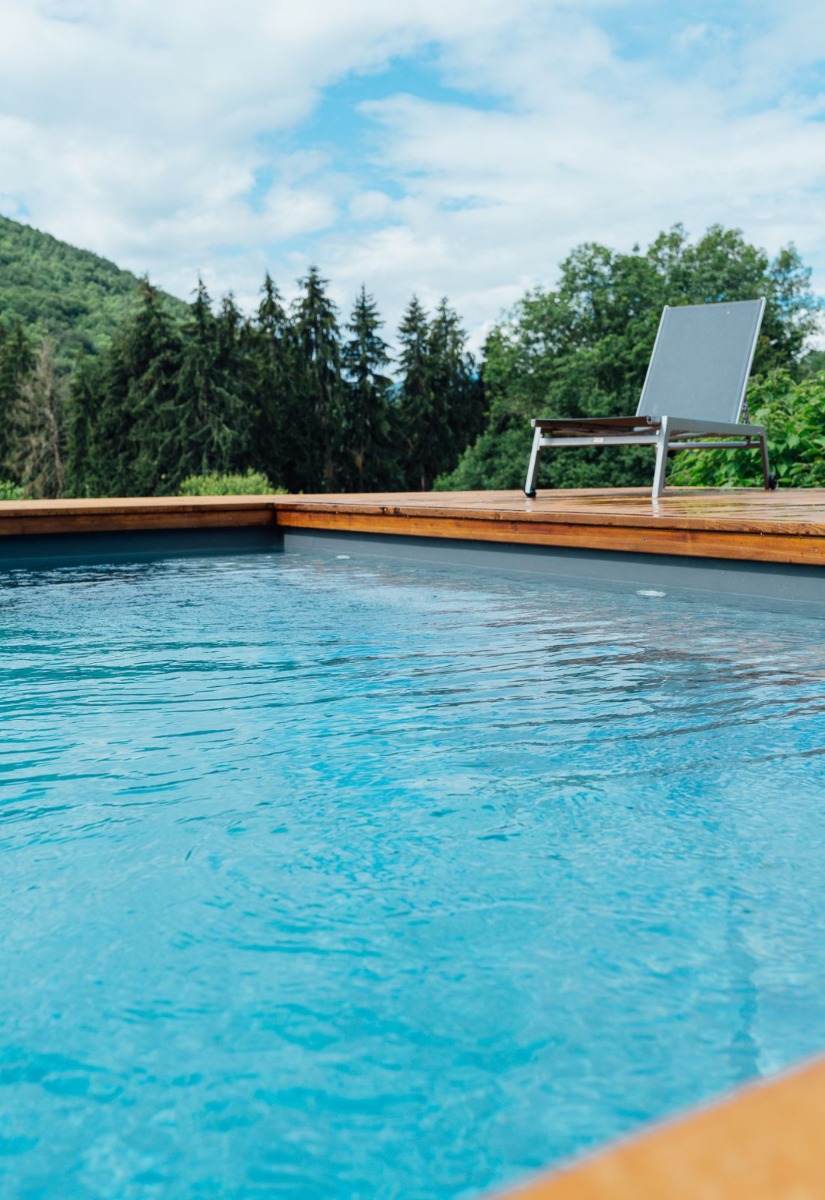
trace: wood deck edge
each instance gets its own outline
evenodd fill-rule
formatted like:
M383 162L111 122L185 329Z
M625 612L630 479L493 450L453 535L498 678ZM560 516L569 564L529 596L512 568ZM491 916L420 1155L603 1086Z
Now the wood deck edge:
M110 500L22 501L0 503L0 537L97 533L240 528L278 525L272 497L193 497L189 498L125 498Z
M678 512L661 503L647 512L618 512L607 509L590 510L570 508L560 501L542 506L524 499L523 508L513 509L512 504L496 508L494 497L486 504L437 504L432 499L422 500L407 499L379 500L364 498L283 496L272 501L279 519L298 512L313 512L331 517L345 512L362 517L430 517L446 520L484 521L493 524L516 520L527 523L544 524L561 523L603 527L617 526L644 529L691 529L727 533L771 533L779 523L790 533L816 536L821 528L817 522L782 517L781 512L768 520L743 513L738 516Z
M278 528L441 538L511 544L636 553L809 565L822 565L825 561L825 536L799 535L780 531L769 534L648 527L615 524L602 526L584 525L557 520L541 522L504 518L491 522L478 517L404 516L278 508Z
M466 493L449 509L430 497L418 501L405 494L372 497L299 497L293 496L133 498L0 502L0 538L52 535L262 527L350 532L600 551L819 566L825 563L825 523L803 525L795 519L760 522L744 517L738 521L697 516L616 512L565 512L562 508L520 511L507 506L495 507L497 494L491 494L482 507L482 493Z
M818 1200L825 1195L825 1154L821 1151L825 1123L825 1058L819 1058L777 1078L752 1084L715 1103L657 1126L574 1164L499 1195L498 1200Z

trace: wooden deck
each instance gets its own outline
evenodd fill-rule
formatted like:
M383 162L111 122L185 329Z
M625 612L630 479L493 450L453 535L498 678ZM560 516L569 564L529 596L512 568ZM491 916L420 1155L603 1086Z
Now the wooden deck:
M251 497L122 498L106 499L8 501L0 502L0 536L32 536L116 532L145 532L196 529L212 529L275 525L276 521L272 496Z
M0 502L0 536L103 532L234 528L268 526L284 530L345 531L531 545L811 565L825 564L825 490L793 490L770 493L755 489L722 491L691 489L669 491L657 501L645 489L544 492L531 502L520 492L411 493L234 497L164 498Z
M825 1156L822 1151L822 1137L825 1126L825 1060L819 1059L785 1076L753 1084L714 1105L701 1108L680 1119L667 1122L573 1166L562 1169L512 1192L499 1200L821 1200L825 1195Z
M785 563L825 564L825 490L800 490L768 493L761 490L713 491L696 489L673 491L654 501L647 489L545 492L531 502L520 492L486 492L292 496L275 498L279 527L466 539L481 541Z

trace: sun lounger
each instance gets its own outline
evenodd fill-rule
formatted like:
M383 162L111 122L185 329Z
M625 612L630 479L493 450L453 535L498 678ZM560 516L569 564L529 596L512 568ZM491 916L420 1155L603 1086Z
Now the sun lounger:
M747 423L745 392L766 302L759 300L664 308L637 411L635 416L599 418L537 418L531 422L535 431L524 491L529 498L535 497L539 459L543 448L622 445L652 445L657 449L652 494L656 498L664 492L667 454L683 449L759 448L766 489L773 490L777 482L770 472L765 427L740 422L744 406Z

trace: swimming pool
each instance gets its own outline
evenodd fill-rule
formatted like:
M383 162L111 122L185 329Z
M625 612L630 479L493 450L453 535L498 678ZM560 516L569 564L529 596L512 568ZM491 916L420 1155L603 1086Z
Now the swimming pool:
M820 621L641 596L334 557L276 554L6 573L0 591L3 684L0 771L2 1044L0 1048L0 1182L13 1197L461 1197L483 1192L816 1050L825 1043L825 902L820 881L825 834L825 652Z

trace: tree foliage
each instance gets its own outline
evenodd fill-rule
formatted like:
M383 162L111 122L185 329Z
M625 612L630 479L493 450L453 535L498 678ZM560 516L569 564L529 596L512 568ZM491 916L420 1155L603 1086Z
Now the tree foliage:
M201 281L190 304L182 307L143 279L115 322L110 308L106 337L87 338L82 313L72 326L81 350L69 367L63 350L43 339L40 319L28 321L11 307L0 308L0 477L7 494L88 496L174 494L185 488L242 487L252 471L271 488L300 492L445 488L519 488L524 478L533 415L596 416L634 412L663 305L765 296L768 303L757 351L751 409L768 424L779 477L794 484L821 480L822 355L803 351L817 313L806 270L792 246L770 259L735 231L715 226L693 243L679 225L657 237L645 252L619 253L591 242L578 247L564 260L555 289L530 291L488 337L479 366L469 352L460 318L445 297L430 313L414 295L401 319L394 362L375 299L362 287L344 324L317 267L310 267L291 306L267 274L256 313L246 318L230 295L215 305ZM605 452L594 448L546 456L541 486L606 486L650 482L650 450L633 447ZM16 226L16 254L31 250L30 279L49 266L54 293L72 292L82 261L98 288L109 275L92 272L96 260ZM688 482L740 482L754 477L755 457L684 456L673 477Z
M483 428L486 416L484 392L477 376L473 359L466 350L466 337L455 312L443 298L431 321L415 295L408 305L399 329L400 371L398 424L404 453L406 486L411 489L429 490L437 476L451 469L464 449Z
M58 377L55 369L53 345L45 341L38 350L31 372L24 378L9 414L11 452L8 458L8 464L25 497L59 497L63 494L65 467L65 382Z
M209 294L201 281L182 332L182 344L171 406L169 435L170 461L164 478L172 489L187 475L242 471L249 459L251 435L250 364L245 353L246 330L232 296L225 298L217 315L212 312Z
M261 299L255 316L248 331L250 385L253 402L250 462L253 468L293 487L296 481L296 465L300 462L302 425L293 383L294 365L297 349L294 331L280 292L267 272L261 291Z
M796 380L787 369L779 368L753 380L747 393L751 420L766 427L771 470L777 475L780 486L825 487L825 372ZM711 452L685 451L676 455L669 480L676 485L714 487L761 486L763 482L760 455L754 450L732 450Z
M24 487L27 494L88 496L174 494L185 488L224 487L227 479L241 487L251 471L271 489L297 491L377 490L428 485L437 471L451 469L468 442L483 426L481 394L458 318L445 300L431 321L420 307L419 368L426 392L426 408L416 414L399 399L399 389L390 378L391 356L376 303L362 286L344 329L318 269L310 267L295 303L288 309L271 277L266 276L256 314L246 319L230 294L216 306L201 281L182 321L161 292L143 279L132 309L100 352L81 352L70 375L58 373L54 381L59 405L33 401L46 395L30 337L20 325L0 336L0 437L7 437L0 459L10 487ZM53 439L53 414L59 415L59 478L33 469L34 447ZM405 452L404 431L413 439L418 457L413 470Z
M30 339L19 322L7 334L0 324L0 463L5 461L11 449L10 438L10 414L19 396L22 384L35 365L35 353Z
M158 490L169 471L178 471L173 410L182 358L182 342L176 321L169 314L163 297L145 280L140 286L139 309L120 326L108 350L98 357L82 356L69 387L67 483L73 495L143 495Z
M322 279L317 268L312 266L300 284L303 290L296 305L294 323L296 344L295 383L298 394L298 411L302 417L307 474L317 481L316 490L333 491L336 471L334 456L337 429L341 416L341 395L342 391L339 328L336 308L326 293L327 281Z
M396 452L393 440L394 414L391 405L392 381L386 373L390 363L389 348L379 332L383 325L374 300L362 285L346 329L348 336L342 348L343 383L341 391L337 485L341 490L358 492L389 489L396 485Z
M18 323L37 344L47 337L53 342L56 366L61 373L71 368L79 350L91 355L106 348L123 321L137 306L139 280L133 274L94 254L77 248L30 227L0 216L0 326L9 331ZM168 296L164 298L170 310L180 317L186 308L183 302Z

